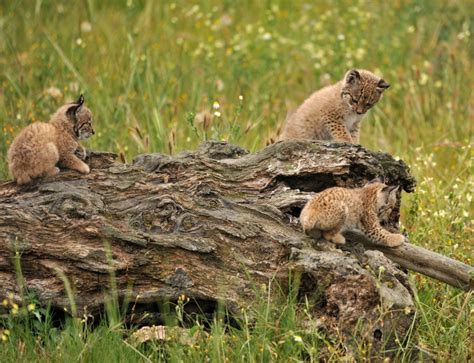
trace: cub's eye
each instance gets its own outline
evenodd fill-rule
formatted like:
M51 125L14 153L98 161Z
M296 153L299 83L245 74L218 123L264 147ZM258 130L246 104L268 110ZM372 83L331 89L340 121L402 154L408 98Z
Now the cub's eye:
M357 103L359 101L357 99L353 98L351 98L351 102L353 103Z

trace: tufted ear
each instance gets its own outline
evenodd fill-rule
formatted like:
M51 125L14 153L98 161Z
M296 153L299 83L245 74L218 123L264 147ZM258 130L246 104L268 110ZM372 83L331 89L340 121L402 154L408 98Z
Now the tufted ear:
M377 91L381 93L386 89L390 87L390 83L389 85L385 80L381 79L378 83L376 89Z
M81 94L76 102L74 103L67 109L66 114L67 117L74 122L77 120L77 115L84 103L84 98L82 94Z
M84 98L83 94L80 94L79 98L78 99L75 103L80 106L82 106L84 102Z
M357 84L360 80L361 77L359 72L356 70L354 69L347 72L344 79L345 79L345 83L350 84Z

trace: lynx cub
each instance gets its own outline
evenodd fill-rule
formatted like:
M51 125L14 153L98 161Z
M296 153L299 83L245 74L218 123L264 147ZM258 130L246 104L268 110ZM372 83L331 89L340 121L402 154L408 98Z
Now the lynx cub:
M345 230L358 229L373 241L385 246L394 247L401 245L406 238L401 234L391 233L381 227L379 220L386 220L397 203L396 193L399 187L388 186L376 180L366 184L363 188L352 189L337 187L327 189L319 193L305 205L300 216L300 221L305 233L319 239L322 233L324 238L337 244L345 244L345 239L340 232Z
M359 143L359 129L361 121L366 112L378 102L384 91L391 85L367 70L349 70L343 80L315 92L292 114L288 118L280 140L293 139L313 139L352 143Z
M57 110L48 123L36 122L23 129L13 142L8 152L8 162L10 173L19 185L31 182L35 178L45 176L52 176L60 173L57 164L87 174L90 170L87 164L78 158L75 153L85 157L85 151L78 141L88 138L95 133L92 127L92 113L84 104L84 99L82 95L75 103L64 105Z

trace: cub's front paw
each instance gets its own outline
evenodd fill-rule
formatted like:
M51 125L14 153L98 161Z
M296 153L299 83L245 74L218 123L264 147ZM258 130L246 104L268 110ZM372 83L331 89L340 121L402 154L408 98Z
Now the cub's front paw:
M341 245L345 244L345 239L343 235L339 233L335 233L337 234L323 234L326 240L330 241L337 245Z
M405 241L405 236L401 234L391 234L388 238L386 242L388 247L396 247L402 245Z
M83 173L81 174L86 174L90 173L90 169L88 165L84 163L82 164L84 165L81 165L79 172Z

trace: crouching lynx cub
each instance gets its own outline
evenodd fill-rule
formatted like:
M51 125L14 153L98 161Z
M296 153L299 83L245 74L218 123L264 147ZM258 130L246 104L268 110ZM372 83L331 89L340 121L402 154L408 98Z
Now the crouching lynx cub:
M360 122L367 111L377 103L382 96L383 91L391 85L367 70L353 70L347 71L343 80L315 92L292 114L288 118L284 129L279 140L294 139L314 139L359 144L359 134Z
M57 110L48 123L36 122L23 129L13 142L7 154L9 169L11 174L18 184L26 184L39 177L57 175L59 171L57 164L86 174L90 171L89 166L76 156L76 153L84 158L85 151L78 141L88 138L95 133L92 127L92 113L84 104L84 99L82 95L76 102L64 105Z
M379 221L387 219L396 204L396 193L399 187L388 186L378 180L367 183L363 188L352 189L337 187L327 189L319 193L305 205L300 216L300 221L305 233L316 238L322 237L337 244L345 244L345 239L341 234L344 230L359 229L371 240L384 246L395 247L401 245L406 238L401 234L391 233L382 228Z

